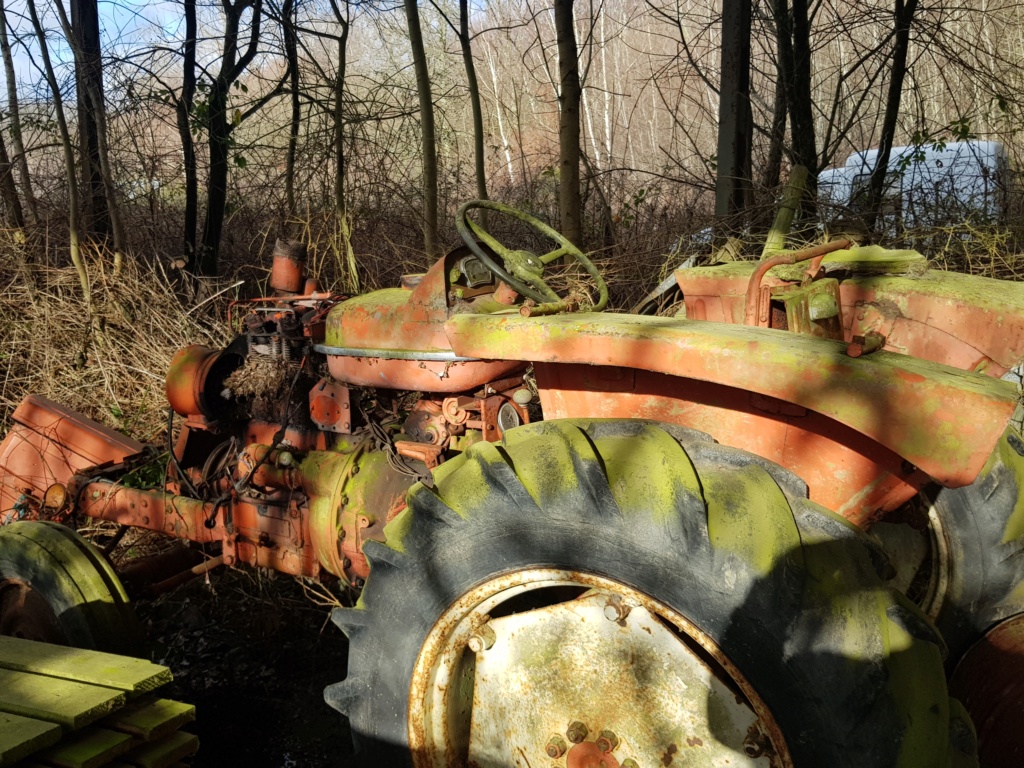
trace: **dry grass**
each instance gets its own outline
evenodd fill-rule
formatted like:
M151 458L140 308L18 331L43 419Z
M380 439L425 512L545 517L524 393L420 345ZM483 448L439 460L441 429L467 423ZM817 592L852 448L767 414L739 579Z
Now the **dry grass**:
M166 274L160 267L129 261L115 279L109 263L92 250L88 263L97 315L96 323L90 323L73 268L25 266L22 253L12 243L0 246L0 416L5 424L12 409L29 393L41 394L127 434L146 440L158 436L166 423L165 374L173 353L189 344L224 345L228 330L216 317L230 297L223 296L198 308L184 297L196 294L195 286L181 283L183 276Z

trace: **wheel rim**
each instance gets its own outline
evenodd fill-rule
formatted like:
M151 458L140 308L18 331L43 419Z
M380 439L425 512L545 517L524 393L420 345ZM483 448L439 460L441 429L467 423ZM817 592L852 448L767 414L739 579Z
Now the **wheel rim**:
M67 638L61 629L56 615L43 597L35 590L25 583L13 580L6 580L0 584L0 635L56 644L67 644Z
M927 503L927 525L922 531L903 523L877 523L869 529L892 563L898 567L892 587L903 593L935 622L947 600L955 566L941 516L933 503Z
M591 574L557 569L530 569L503 575L476 586L450 606L431 629L418 655L410 688L408 734L414 765L421 768L472 764L484 768L520 764L573 768L596 766L633 768L672 763L677 753L690 751L703 765L758 766L792 766L790 756L778 725L763 700L707 634L671 608L622 583Z

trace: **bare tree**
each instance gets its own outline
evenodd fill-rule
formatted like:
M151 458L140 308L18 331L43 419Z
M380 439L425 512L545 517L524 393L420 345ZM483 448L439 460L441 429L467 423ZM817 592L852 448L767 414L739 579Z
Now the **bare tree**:
M40 21L35 0L26 0L26 4L39 46L39 53L43 66L43 73L50 89L54 112L62 147L68 193L69 253L78 277L86 310L91 320L95 318L90 284L88 275L81 251L80 238L79 190L73 145L66 118L62 96L52 63L44 29Z
M573 0L554 0L554 20L557 38L559 73L558 101L559 105L559 205L562 234L575 244L582 245L582 211L580 191L580 118L581 86L579 74L577 41L575 36Z
M14 161L18 168L25 205L34 224L38 222L38 211L32 187L27 155L24 144L16 77L8 30L7 10L3 1L0 0L0 55L2 55L7 87L7 102L10 125L11 141L15 156Z
M751 172L752 120L750 104L750 59L751 9L750 0L725 0L723 8L721 54L721 78L720 85L716 196L716 216L728 217L745 209L748 203Z
M72 16L70 21L61 1L55 4L61 25L71 45L75 60L81 151L80 156L83 169L83 183L88 190L86 210L91 214L91 222L97 234L104 235L108 227L113 241L115 274L120 271L126 249L124 228L117 196L109 150L105 98L104 100L97 0L71 0ZM98 175L101 199L97 199L95 190Z
M917 7L917 0L894 0L893 17L894 38L888 87L878 153L875 166L871 174L865 220L868 229L874 228L883 197L886 176L902 99L903 85L907 72L907 60L911 29Z
M207 182L207 207L204 220L201 243L197 253L196 268L200 275L217 275L227 196L233 132L280 92L289 75L288 68L280 82L242 110L229 111L229 96L231 89L253 61L259 50L263 9L262 0L220 0L224 16L224 30L219 69L209 85L204 117L209 154L209 168ZM241 39L241 25L247 10L250 14L248 39L243 45Z
M415 70L416 86L420 109L420 127L422 151L423 227L425 252L432 258L438 253L438 207L437 150L435 137L434 110L430 79L424 47L417 0L405 0L404 5L409 34L409 42Z
M174 101L176 125L182 149L182 161L185 180L184 197L182 254L185 264L191 266L195 264L197 249L196 241L198 220L198 185L196 155L192 129L196 83L197 16L195 0L182 0L185 25L185 36L182 49L182 69L180 94Z

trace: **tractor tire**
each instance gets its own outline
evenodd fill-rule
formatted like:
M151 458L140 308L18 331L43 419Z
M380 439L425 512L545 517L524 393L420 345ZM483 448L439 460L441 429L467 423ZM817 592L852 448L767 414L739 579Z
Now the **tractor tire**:
M46 521L23 521L0 527L0 633L32 640L126 655L137 655L141 648L141 631L128 598L115 573L99 551L71 528Z
M931 606L923 606L932 615L949 648L949 665L954 665L964 652L990 628L1004 619L1024 611L1024 453L1024 441L1015 427L1008 427L978 479L971 485L954 489L940 489L932 499L933 537L940 537L941 584Z
M565 420L531 424L507 432L501 444L479 443L435 471L435 487L413 486L406 509L386 528L387 544L366 542L371 572L357 608L335 610L333 620L349 636L348 678L326 689L325 700L348 717L364 765L402 766L596 765L603 754L609 765L657 765L701 759L709 764L877 768L976 765L968 722L946 692L940 638L922 613L878 576L886 564L867 538L841 518L806 500L806 487L796 476L759 457L717 445L701 433L642 420Z

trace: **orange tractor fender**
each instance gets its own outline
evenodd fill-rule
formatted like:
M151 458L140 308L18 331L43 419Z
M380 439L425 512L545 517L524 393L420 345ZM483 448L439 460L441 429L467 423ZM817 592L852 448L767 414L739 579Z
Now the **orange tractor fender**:
M876 510L896 508L930 480L952 487L970 484L978 476L1017 406L1014 384L928 361L883 351L860 357L849 357L846 344L772 329L682 319L590 313L532 319L508 315L454 315L445 324L453 352L460 357L530 361L537 367L538 386L546 418L589 416L658 418L711 432L717 439L784 464L808 482L812 498L858 522L865 522Z

